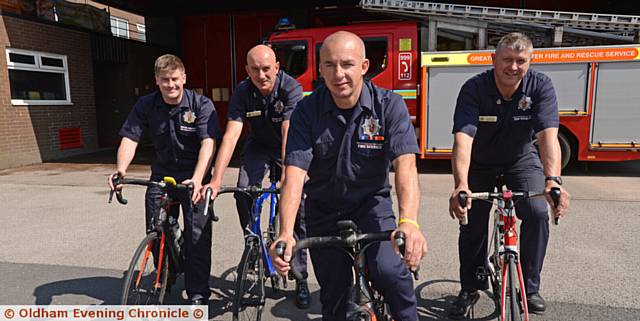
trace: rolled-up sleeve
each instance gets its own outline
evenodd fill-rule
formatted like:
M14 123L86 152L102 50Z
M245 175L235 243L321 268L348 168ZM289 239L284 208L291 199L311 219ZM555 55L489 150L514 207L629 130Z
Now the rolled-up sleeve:
M286 147L285 165L290 166L289 165L298 167L308 172L313 157L312 126L310 119L312 119L308 113L311 108L305 108L304 100L299 102L291 116L291 124L289 128Z
M398 94L391 94L388 104L385 108L385 119L387 127L387 138L389 142L389 156L392 161L399 156L406 154L414 154L420 152L418 145L414 127L413 126L404 100Z
M203 96L199 102L198 111L198 116L196 124L197 126L198 135L200 139L212 138L217 140L222 137L221 131L219 125L217 114L214 105L211 100Z
M129 114L125 122L119 132L122 137L126 137L136 142L139 142L142 136L143 131L148 127L148 121L146 115L145 109L149 104L149 102L143 99L139 99L134 106L132 110Z
M246 87L243 82L236 87L228 106L228 112L227 119L231 121L235 121L244 122L246 115L247 93L248 92Z
M453 121L454 123L452 133L462 132L467 134L472 137L474 137L477 131L479 116L479 102L476 93L476 86L469 80L462 87L457 98Z
M537 98L538 102L535 102L536 98L534 96L534 103L537 108L532 125L534 132L537 133L548 128L559 128L559 118L557 98L551 79L545 76L542 76L540 81Z
M284 106L283 116L284 120L290 120L291 116L299 101L303 98L303 94L302 87L295 79L290 77L286 78L285 89L286 95L283 100Z

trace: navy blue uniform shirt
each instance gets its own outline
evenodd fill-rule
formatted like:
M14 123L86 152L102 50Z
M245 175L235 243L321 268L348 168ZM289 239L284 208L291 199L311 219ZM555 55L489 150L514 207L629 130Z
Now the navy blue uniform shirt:
M293 113L287 141L285 163L306 170L309 178L304 190L308 198L326 205L328 209L346 209L357 206L368 197L388 194L391 188L388 179L390 162L402 154L419 153L416 136L405 103L400 96L387 90L376 87L369 82L364 82L359 100L354 108L350 119L346 119L335 104L328 89L324 86L319 87L312 95L302 100Z
M257 146L265 147L270 150L275 148L280 151L282 143L282 133L281 128L283 120L289 120L297 102L301 100L303 95L302 88L296 80L281 70L276 75L274 85L274 89L269 96L263 97L259 90L253 84L250 78L243 80L236 88L229 103L228 120L244 122L247 119L251 126L251 133L250 140Z
M559 126L558 106L555 92L551 80L545 75L530 69L525 75L521 82L520 86L513 95L510 101L505 100L499 92L495 83L494 74L494 68L470 78L464 84L458 96L454 117L453 133L463 132L474 138L471 157L472 165L487 166L497 165L506 166L513 164L519 160L538 153L532 143L535 134L545 129Z
M139 99L128 116L119 134L139 143L143 131L147 130L155 148L156 156L152 163L152 178L156 179L165 176L173 176L179 179L190 178L197 162L202 140L207 138L220 139L221 133L216 112L211 100L188 89L184 89L182 100L179 105L169 105L164 102L159 91L144 96Z

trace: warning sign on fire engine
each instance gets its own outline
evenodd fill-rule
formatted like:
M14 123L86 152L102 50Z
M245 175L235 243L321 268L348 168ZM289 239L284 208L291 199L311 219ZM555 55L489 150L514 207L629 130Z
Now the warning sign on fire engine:
M411 69L412 53L410 52L400 52L399 55L398 64L399 68L398 79L401 80L411 80L412 75L411 74Z

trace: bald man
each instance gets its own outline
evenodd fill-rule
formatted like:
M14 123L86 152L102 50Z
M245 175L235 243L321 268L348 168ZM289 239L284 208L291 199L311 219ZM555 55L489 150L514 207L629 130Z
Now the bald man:
M389 305L394 320L417 320L416 299L411 275L408 268L415 268L427 250L427 245L418 223L419 191L415 154L419 152L416 136L405 103L399 95L378 87L363 79L369 66L362 40L351 32L337 32L326 38L320 51L320 72L326 83L302 101L293 113L286 148L286 173L281 196L280 210L281 220L279 240L287 243L284 260L272 254L273 263L280 273L287 273L291 268L288 261L295 243L293 228L303 189L306 196L304 205L306 232L309 237L337 235L337 221L350 219L364 232L403 231L407 237L404 261L397 254L398 250L394 242L381 242L370 247L367 251L368 274L376 289L380 291ZM312 248L310 254L316 276L320 285L323 320L346 320L349 300L348 289L352 283L351 258L338 248ZM399 203L399 220L397 225L393 210L389 180L389 164L395 167L395 182ZM275 242L271 253L275 253Z
M260 186L272 162L276 162L277 170L276 177L280 178L282 162L289 124L289 119L296 105L302 98L302 88L296 80L280 69L274 52L269 46L257 45L247 53L246 71L249 76L236 87L229 104L228 121L221 145L216 158L211 183L201 189L202 198L208 186L213 189L213 197L215 197L221 185L224 172L227 168L243 128L243 122L247 121L251 127L251 133L244 147L241 158L241 165L237 183L237 187ZM238 193L235 197L241 228L246 235L250 222L252 200L245 195ZM306 282L296 282L296 305L300 308L307 308L310 303L310 295ZM296 237L304 237L304 226L301 214L296 224ZM297 263L306 274L306 255L301 255Z

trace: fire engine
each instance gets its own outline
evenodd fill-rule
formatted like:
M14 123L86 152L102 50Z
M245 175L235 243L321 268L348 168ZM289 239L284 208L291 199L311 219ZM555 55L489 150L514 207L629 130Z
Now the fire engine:
M271 34L268 41L274 49L282 68L299 81L307 95L322 81L318 70L319 50L325 37L338 30L352 31L363 39L370 68L365 78L402 96L414 121L421 151L421 157L427 159L445 159L451 156L453 116L457 95L463 83L474 75L492 67L491 50L437 51L437 37L457 39L469 46L475 41L475 48L487 48L487 44L500 38L487 39L487 35L497 35L512 31L522 31L531 36L535 46L532 68L543 72L552 79L557 93L560 117L559 141L562 151L562 166L566 166L570 160L589 161L619 161L640 159L640 89L640 44L600 45L604 43L637 43L640 17L471 6L396 0L363 0L360 5L365 9L423 21L416 22L403 21L363 23L340 26L281 31ZM538 49L542 43L556 47ZM570 46L576 44L589 44L585 46Z

